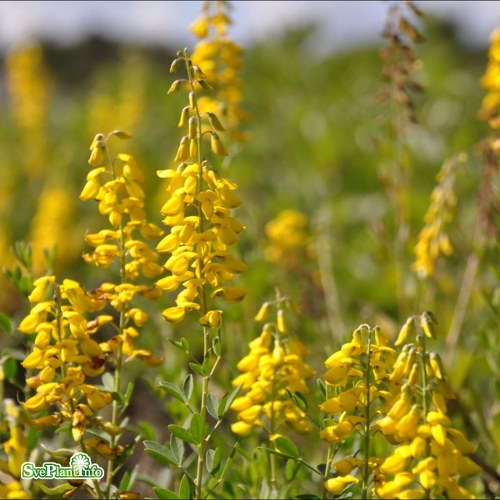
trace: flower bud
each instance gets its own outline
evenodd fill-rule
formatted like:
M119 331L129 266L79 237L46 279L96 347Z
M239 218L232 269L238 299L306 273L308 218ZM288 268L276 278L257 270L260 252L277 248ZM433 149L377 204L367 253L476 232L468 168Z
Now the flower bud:
M207 113L209 121L214 130L219 131L224 131L225 129L219 119L214 113L210 112Z
M177 80L173 82L167 92L168 95L170 95L178 91L180 87L180 80Z
M214 132L212 132L211 139L211 148L213 152L214 153L219 156L227 156L227 153L218 135Z

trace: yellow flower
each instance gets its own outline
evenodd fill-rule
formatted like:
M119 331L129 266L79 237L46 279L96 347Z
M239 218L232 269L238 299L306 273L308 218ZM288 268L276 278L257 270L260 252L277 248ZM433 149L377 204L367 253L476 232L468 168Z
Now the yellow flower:
M341 493L348 484L356 484L360 481L353 476L349 475L341 476L334 478L329 479L324 482L324 486L328 492L336 494Z
M466 158L464 155L460 155L444 163L437 175L437 179L438 183L431 194L431 202L424 218L425 225L419 234L417 242L415 246L415 261L411 267L421 278L426 279L434 274L436 261L440 255L450 256L453 250L449 237L444 231L445 226L452 218L457 201L454 192L454 185L456 170L459 164L464 162Z
M268 323L264 325L260 336L249 343L250 352L238 362L237 369L244 372L233 380L234 387L243 384L244 395L236 398L231 407L237 414L238 423L233 425L246 435L251 431L247 426L263 427L267 422L271 422L271 428L275 431L281 427L287 426L299 433L308 433L311 429L311 425L307 420L307 416L290 398L288 393L293 394L297 393L306 394L310 391L306 381L314 376L314 371L304 363L303 358L307 354L307 350L303 344L289 333L284 337L277 325L281 308L281 298L274 302L268 302L267 308L276 307L278 320L274 323ZM276 336L273 343L272 339L273 332ZM247 425L236 425L241 422Z

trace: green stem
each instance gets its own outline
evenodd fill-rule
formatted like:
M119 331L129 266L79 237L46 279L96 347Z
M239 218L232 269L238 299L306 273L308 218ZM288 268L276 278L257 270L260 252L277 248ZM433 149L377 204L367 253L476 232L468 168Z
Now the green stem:
M426 338L425 333L422 333L421 352L422 357L421 362L422 384L422 404L424 419L425 420L427 416L428 410L428 380L426 366L427 368ZM430 449L430 444L429 440L426 440L426 445L425 456L429 457L431 452ZM430 490L424 488L424 498L430 498Z
M365 411L365 418L364 449L363 481L362 492L362 497L364 500L368 498L368 490L370 475L369 459L370 455L370 419L371 421L370 407L371 403L370 398L370 390L371 386L370 377L371 351L371 338L372 330L369 330L368 335L368 342L367 346L368 350L367 355L367 360L365 378L366 396Z
M326 488L325 483L328 479L330 474L330 470L332 463L334 455L334 445L330 444L327 455L327 459L325 465L325 471L323 477L323 499L327 499L328 497L328 491Z
M120 311L118 330L118 335L120 339L116 356L116 365L114 373L114 378L113 391L120 394L121 385L123 362L123 334L125 327L126 319L123 307ZM120 219L119 228L119 241L120 275L120 284L127 283L126 268L126 259L125 238L123 220ZM112 498L111 491L112 493L113 479L116 472L115 470L116 454L109 458L107 465L106 478L106 489L107 499ZM113 426L117 426L120 416L120 404L117 400L113 400L111 422ZM107 146L106 147L106 153L108 162L110 166L114 181L116 176L114 165ZM119 440L119 436L112 436L110 445L112 449L116 448Z
M203 187L202 154L202 121L196 97L193 100L193 109L196 125L197 161L199 168L197 179L197 193L201 192ZM203 438L197 446L197 460L195 484L196 488L196 498L202 498L203 469L205 450L210 440ZM200 406L200 412L203 429L206 427L207 401L210 379L213 372L213 368L203 377L202 384L202 390ZM206 284L202 284L199 289L200 301L200 315L203 317L209 310L208 305ZM195 94L194 78L192 69L187 51L184 51L184 58L188 80L192 93ZM210 329L207 327L203 327L203 362L210 354ZM204 218L200 203L196 201L199 223L199 232L204 233ZM203 257L198 257L198 268L200 272L203 267ZM206 437L211 437L211 433Z

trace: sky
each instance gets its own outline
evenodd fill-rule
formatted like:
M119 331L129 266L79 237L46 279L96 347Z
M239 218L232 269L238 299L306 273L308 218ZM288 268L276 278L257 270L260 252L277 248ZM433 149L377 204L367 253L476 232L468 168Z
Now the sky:
M145 44L190 44L193 40L186 28L198 14L201 2L195 1L36 1L32 2L14 1L0 1L0 51L41 37L67 44L75 43L91 34L99 34L118 41L127 41ZM320 28L315 42L325 50L333 50L376 41L379 37L388 2L376 1L234 1L232 38L243 45L271 36L288 27L307 21L316 21ZM466 41L478 46L487 45L490 32L496 27L500 27L500 1L422 1L415 3L424 11L455 20L460 29L460 36Z

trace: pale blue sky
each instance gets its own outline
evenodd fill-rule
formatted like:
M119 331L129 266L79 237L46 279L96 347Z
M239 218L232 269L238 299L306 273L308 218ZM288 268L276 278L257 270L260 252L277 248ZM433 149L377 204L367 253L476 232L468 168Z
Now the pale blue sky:
M91 33L105 34L114 39L145 43L189 44L193 40L188 33L187 26L197 16L201 2L149 1L97 1L73 2L56 1L20 2L0 1L0 48L4 49L41 36L68 43L74 42ZM232 35L240 43L245 44L255 39L262 39L290 26L307 20L318 21L321 26L318 43L326 50L377 40L381 30L383 19L388 7L388 2L374 1L235 1L233 13L234 25ZM416 3L425 11L457 20L462 36L478 45L485 45L492 28L500 26L500 1L426 1Z

